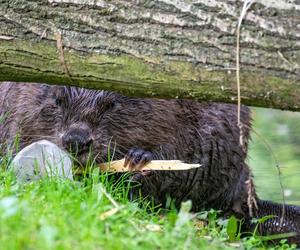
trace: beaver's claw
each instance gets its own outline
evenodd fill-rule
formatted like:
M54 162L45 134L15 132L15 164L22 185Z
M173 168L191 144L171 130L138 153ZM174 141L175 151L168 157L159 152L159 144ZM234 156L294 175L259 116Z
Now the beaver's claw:
M129 150L125 157L125 161L124 166L129 168L131 170L135 170L139 171L140 170L148 163L152 160L153 160L153 155L150 151L146 151L142 149L141 149L134 148Z

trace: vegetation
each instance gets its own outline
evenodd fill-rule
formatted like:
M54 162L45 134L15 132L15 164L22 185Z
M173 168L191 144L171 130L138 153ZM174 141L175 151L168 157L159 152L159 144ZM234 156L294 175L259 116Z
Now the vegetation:
M252 237L242 240L242 243L229 243L227 233L233 230L227 226L227 221L217 219L215 210L194 215L188 213L190 203L185 203L179 213L174 210L156 212L151 204L145 202L143 206L138 205L141 201L129 202L126 182L122 180L116 184L111 183L106 174L94 173L91 178L84 178L82 182L73 182L56 179L46 179L36 182L20 185L16 183L13 175L7 171L2 170L0 174L0 241L1 249L200 249L233 249L234 247L250 249L255 246L262 247L262 242L259 237ZM205 228L199 218L203 219L209 223ZM288 249L287 245L282 242L281 247ZM237 238L233 237L233 241Z

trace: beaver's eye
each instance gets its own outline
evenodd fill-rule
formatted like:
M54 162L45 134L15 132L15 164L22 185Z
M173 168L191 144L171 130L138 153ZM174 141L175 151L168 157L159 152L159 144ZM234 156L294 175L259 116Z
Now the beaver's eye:
M65 92L63 87L57 86L55 86L53 90L52 95L53 101L54 101L56 106L62 106L64 104L66 96Z
M116 102L112 100L108 101L110 102L105 101L107 102L102 103L101 108L101 112L105 113L108 112L112 111L116 105Z
M111 101L107 106L107 110L111 110L112 109L116 106L116 102L115 101Z
M59 97L55 98L55 103L57 106L61 106L62 104L62 98L57 98Z
M108 111L112 110L116 105L116 101L114 100L107 100L99 99L97 103L97 110L102 113Z
M62 106L63 102L63 97L59 96L54 96L56 106Z

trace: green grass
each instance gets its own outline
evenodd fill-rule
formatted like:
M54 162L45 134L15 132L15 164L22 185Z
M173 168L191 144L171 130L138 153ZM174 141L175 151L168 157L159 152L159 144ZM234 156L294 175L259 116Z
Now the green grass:
M179 213L173 210L167 211L158 211L148 202L144 201L128 202L128 189L125 181L113 182L109 176L95 172L89 177L84 177L81 182L47 178L36 182L21 184L16 183L15 176L1 167L0 172L0 249L132 249L251 249L255 246L263 248L262 241L255 237L244 239L234 243L229 243L226 228L226 221L218 220L214 211L193 215L188 212L190 203L185 203ZM196 217L206 219L208 225L203 227ZM285 243L275 249L290 249Z

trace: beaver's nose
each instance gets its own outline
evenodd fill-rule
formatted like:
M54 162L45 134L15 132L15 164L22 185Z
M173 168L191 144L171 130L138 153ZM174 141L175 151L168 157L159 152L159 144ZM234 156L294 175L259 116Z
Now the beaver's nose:
M87 130L81 129L72 129L64 134L62 138L62 143L64 148L72 152L73 153L80 154L85 152L88 151L93 141L90 134Z

